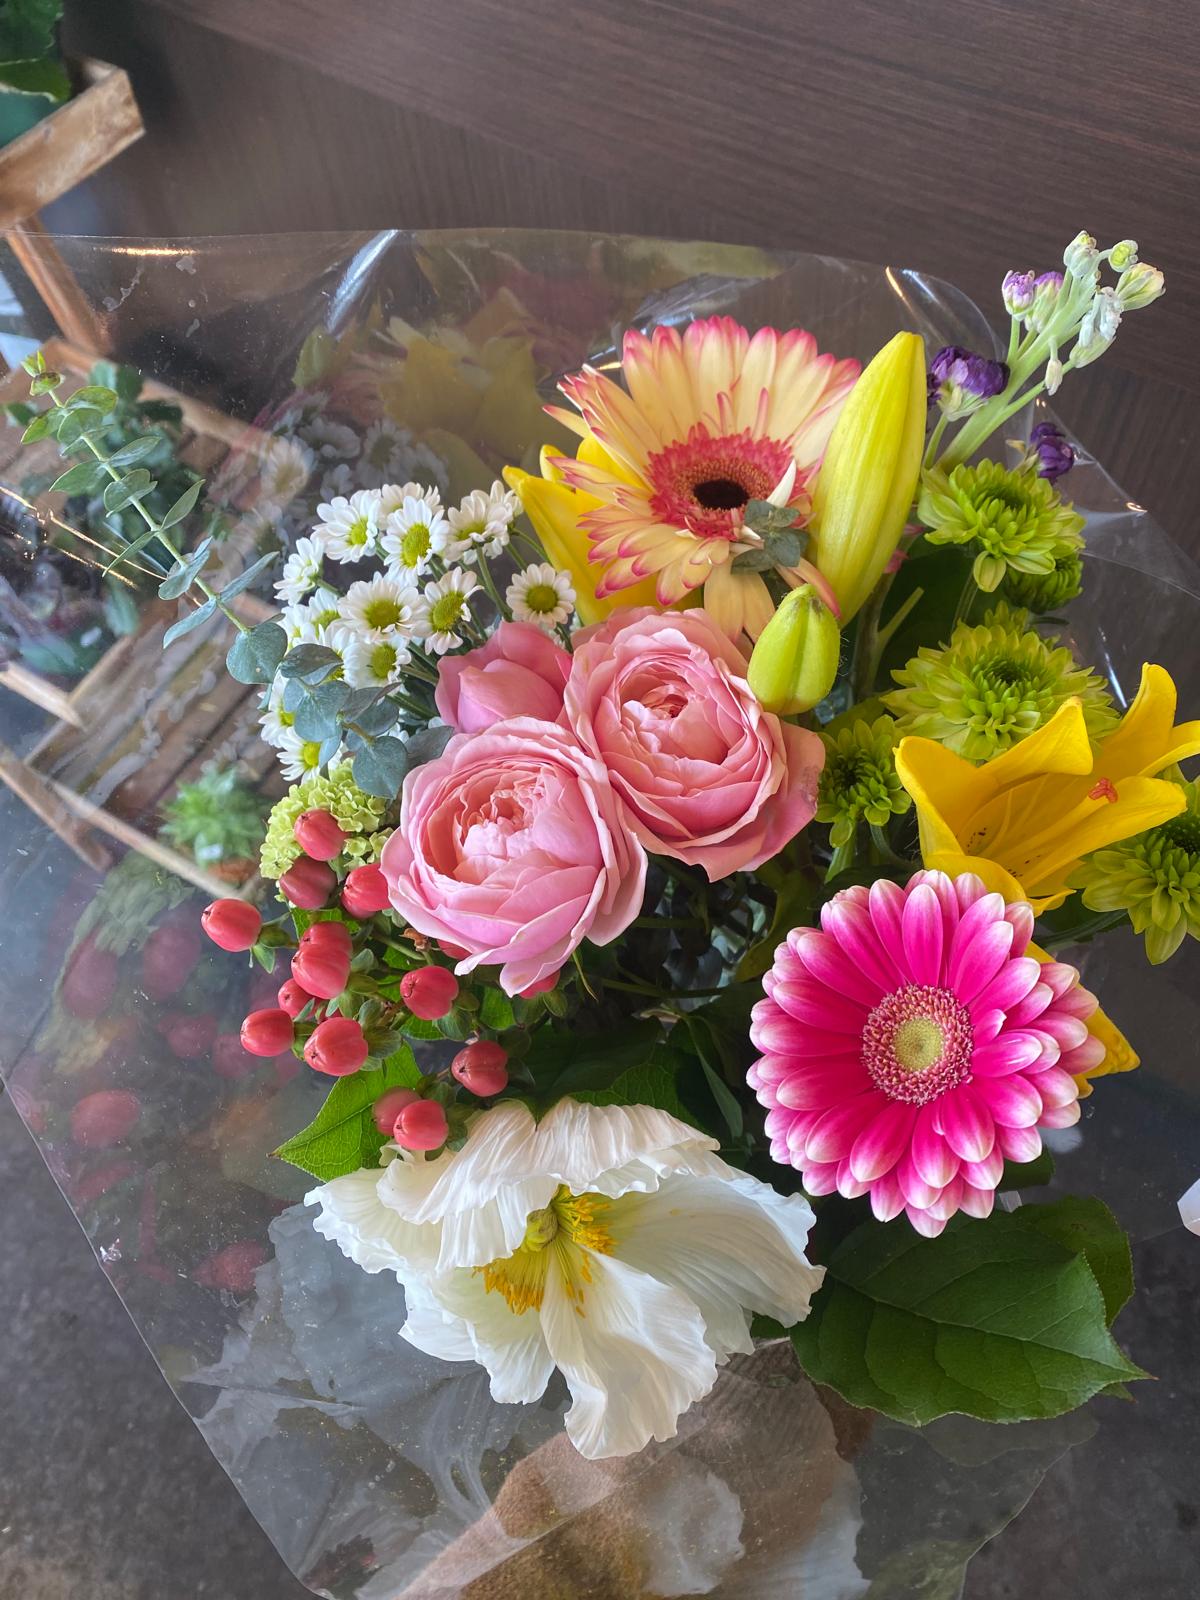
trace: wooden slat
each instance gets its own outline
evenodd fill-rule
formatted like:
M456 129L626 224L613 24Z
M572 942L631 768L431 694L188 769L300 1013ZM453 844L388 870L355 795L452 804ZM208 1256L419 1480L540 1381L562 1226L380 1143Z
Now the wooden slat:
M80 64L85 87L72 99L0 151L0 232L9 230L85 180L143 135L143 123L127 74L120 68L90 58Z
M64 801L53 783L35 771L6 745L0 743L0 780L57 836L77 855L91 867L103 871L111 864L112 857L103 844L92 836L90 830Z
M99 354L107 354L111 349L111 338L102 320L93 308L38 217L32 215L11 226L7 238L12 251L58 326L67 337Z

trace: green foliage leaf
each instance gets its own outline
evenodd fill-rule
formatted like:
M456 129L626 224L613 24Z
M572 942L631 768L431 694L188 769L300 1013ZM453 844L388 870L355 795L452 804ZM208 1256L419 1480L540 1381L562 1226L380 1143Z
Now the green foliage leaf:
M230 674L238 683L255 684L270 682L286 652L287 638L285 631L276 622L266 621L252 629L237 635L227 655L226 664Z
M337 715L349 691L346 685L338 680L315 686L302 700L295 712L294 729L300 739L320 743L338 735Z
M162 435L155 433L140 435L119 448L110 457L111 464L117 468L131 467L144 460L162 448L164 440Z
M104 416L111 414L118 404L118 397L114 389L106 385L96 384L89 384L75 391L67 403L71 409L82 406L94 409Z
M184 616L167 629L163 639L164 649L177 639L189 633L207 621L215 612L217 603L215 596Z
M665 1112L694 1127L696 1121L681 1101L676 1090L674 1074L665 1066L652 1063L630 1069L618 1076L608 1089L593 1091L575 1091L572 1097L584 1103L596 1105L647 1105Z
M409 1046L403 1046L385 1060L379 1071L354 1074L336 1081L315 1120L272 1153L324 1182L376 1163L386 1140L374 1126L370 1108L386 1090L397 1087L417 1087L422 1076Z
M1031 1162L1017 1163L1006 1161L998 1187L999 1191L1003 1192L1045 1185L1051 1181L1055 1168L1053 1156L1048 1149L1043 1149L1040 1155Z
M62 15L62 0L8 0L0 9L0 61L26 61L52 54L55 47L55 28Z
M1011 1214L1015 1222L1054 1240L1070 1252L1085 1257L1104 1298L1106 1320L1110 1327L1119 1312L1132 1296L1134 1287L1132 1261L1129 1242L1109 1208L1094 1197L1066 1196L1053 1203L1022 1206Z
M1145 1376L1116 1346L1107 1328L1106 1299L1089 1262L1100 1263L1114 1301L1122 1289L1114 1220L1059 1203L1028 1207L981 1221L955 1216L939 1239L925 1239L903 1224L866 1223L852 1231L830 1254L825 1281L806 1320L790 1332L800 1363L813 1380L829 1385L850 1402L918 1426L953 1411L998 1422L1058 1416L1114 1384ZM1064 1229L1078 1234L1075 1248L1061 1240Z
M397 794L409 765L407 746L397 738L383 737L366 746L355 755L353 762L353 775L355 783L366 793L374 797L391 798Z
M171 528L184 520L193 509L204 486L203 479L197 478L179 497L161 519L159 526L163 530Z
M61 492L67 494L91 494L108 478L103 466L98 462L83 462L72 466L55 480L50 486L51 492Z
M49 413L36 413L23 430L22 443L27 444L36 442L48 436L50 432Z
M535 1034L524 1062L540 1090L555 1099L582 1090L607 1090L627 1072L648 1062L662 1034L661 1026L651 1019L633 1019L619 1029L591 1035L545 1028Z
M499 987L489 986L482 993L479 1016L481 1024L488 1029L497 1032L502 1032L514 1026L515 1019L512 1002Z
M68 410L64 410L59 413L61 420L57 433L60 445L66 450L80 443L84 435L93 432L102 425L103 419L100 411L86 406L73 406Z
M60 103L70 98L71 88L70 79L62 62L50 56L37 60L14 62L0 59L0 86L26 94L43 96L52 101Z
M157 485L149 472L140 468L130 472L120 479L109 483L103 494L103 503L107 512L116 512L122 509L135 498L150 493Z
M221 600L227 603L250 587L262 573L277 560L278 551L271 551L259 558L228 584L221 593Z
M185 592L199 575L207 560L212 547L212 538L206 538L201 542L187 559L172 570L159 586L158 593L160 598L167 599L177 598Z
M280 673L287 679L302 679L305 683L313 684L321 682L341 665L341 659L337 652L321 644L305 643L297 646L286 654L279 666Z

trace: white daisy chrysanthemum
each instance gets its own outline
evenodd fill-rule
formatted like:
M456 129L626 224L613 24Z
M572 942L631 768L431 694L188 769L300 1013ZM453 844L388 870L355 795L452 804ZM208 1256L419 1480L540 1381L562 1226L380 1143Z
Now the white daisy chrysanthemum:
M287 557L280 576L275 585L275 595L282 605L294 605L303 600L322 578L324 550L321 542L311 537L301 537Z
M283 776L290 782L297 782L320 769L320 744L314 741L304 741L291 729L287 729L284 736L276 746Z
M378 528L378 492L373 490L359 490L347 497L338 496L331 502L318 505L318 523L312 530L314 536L322 542L327 556L341 563L352 563L377 554Z
M358 455L361 443L353 429L332 419L317 417L303 429L303 441L313 450L318 462L322 464L351 460Z
M260 720L261 737L265 743L277 749L295 739L292 729L294 716L283 708L283 695L286 681L278 675L273 680L268 691L266 705Z
M394 515L403 510L406 499L423 500L436 512L443 511L440 491L436 485L427 485L412 480L402 483L384 484L379 491L380 499L379 520L382 527Z
M464 637L459 628L471 618L467 599L481 587L474 575L460 568L454 568L439 579L427 584L423 592L426 605L425 625L428 630L427 642L430 648L440 655L463 644Z
M325 472L321 479L319 492L321 502L331 502L339 497L349 498L355 489L355 479L352 467L346 462L340 462Z
M548 632L569 620L574 608L576 595L568 573L555 569L550 563L537 563L527 567L517 574L507 587L505 598L515 620L535 624Z
M283 608L277 620L284 632L289 650L302 643L318 642L318 632L313 622L306 603L300 602Z
M384 558L390 570L397 576L417 576L427 571L434 557L444 549L448 533L448 523L441 510L440 497L435 494L432 500L423 494L419 498L406 494L401 508L390 515L380 541Z
M364 636L353 637L345 647L343 675L346 683L353 689L383 687L395 683L402 675L404 667L410 658L410 651L402 636L393 635L383 639L374 639Z
M368 1273L391 1272L404 1286L407 1319L399 1335L417 1348L444 1360L475 1360L489 1371L492 1397L499 1403L537 1402L557 1366L572 1395L564 1426L576 1449L589 1460L625 1455L676 1436L680 1415L712 1389L720 1368L733 1354L752 1352L751 1317L759 1312L787 1325L805 1318L824 1274L804 1253L815 1214L802 1194L785 1195L719 1160L716 1141L666 1113L646 1106L593 1106L563 1098L540 1121L519 1101L504 1101L471 1117L464 1146L431 1158L385 1147L382 1167L362 1168L311 1190L305 1202L320 1207L314 1227Z
M408 476L411 453L411 435L388 418L380 418L369 427L363 437L358 472L359 481L368 487L377 489Z
M334 631L337 638L377 641L410 635L423 618L425 602L416 588L389 574L353 583L338 604L338 622Z
M321 642L327 642L325 636L340 621L340 613L339 609L342 598L337 592L326 586L322 586L313 593L300 609L305 613L305 625L312 629L315 639Z
M474 490L465 497L457 508L448 513L449 537L446 549L448 558L472 560L480 549L489 558L498 555L508 544L512 522L518 509L516 497L499 481L495 481L490 491Z
M258 460L259 477L258 490L260 509L265 505L281 510L303 492L312 476L315 464L313 454L295 438L279 437L270 439L263 447Z

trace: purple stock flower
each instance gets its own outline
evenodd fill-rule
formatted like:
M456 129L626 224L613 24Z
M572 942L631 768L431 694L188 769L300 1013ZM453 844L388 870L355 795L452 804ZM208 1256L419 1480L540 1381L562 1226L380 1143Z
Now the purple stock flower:
M1002 297L1006 310L1013 316L1023 316L1033 303L1035 292L1035 274L1031 271L1010 271L1005 274L1002 284Z
M1036 457L1038 475L1053 483L1073 467L1075 460L1075 450L1058 428L1052 422L1044 421L1039 423L1031 430L1029 445L1032 456Z
M1006 364L973 353L961 347L949 346L939 350L933 358L929 371L928 392L930 404L937 404L951 419L966 414L981 402L1002 392L1009 381L1009 370Z

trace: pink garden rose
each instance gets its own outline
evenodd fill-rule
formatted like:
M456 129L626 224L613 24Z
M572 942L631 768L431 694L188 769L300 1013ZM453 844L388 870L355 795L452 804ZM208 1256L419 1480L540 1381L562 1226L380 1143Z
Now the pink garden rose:
M702 866L713 881L735 871L753 869L778 852L813 816L824 747L816 734L785 723L763 709L746 681L746 660L703 609L666 613L633 608L576 635L564 715L583 745L604 763L636 835L649 850Z
M523 716L508 720L481 733L454 737L441 757L410 772L403 785L400 824L384 847L381 862L396 913L420 933L466 951L456 970L463 974L482 964L498 964L504 992L515 995L558 971L585 937L601 945L620 935L639 912L644 892L646 857L627 822L601 762L580 747L567 728Z
M539 628L529 623L502 622L489 640L479 648L461 654L442 656L435 699L439 715L460 733L477 733L508 717L524 716L554 722L561 714L563 690L571 665L571 656Z

